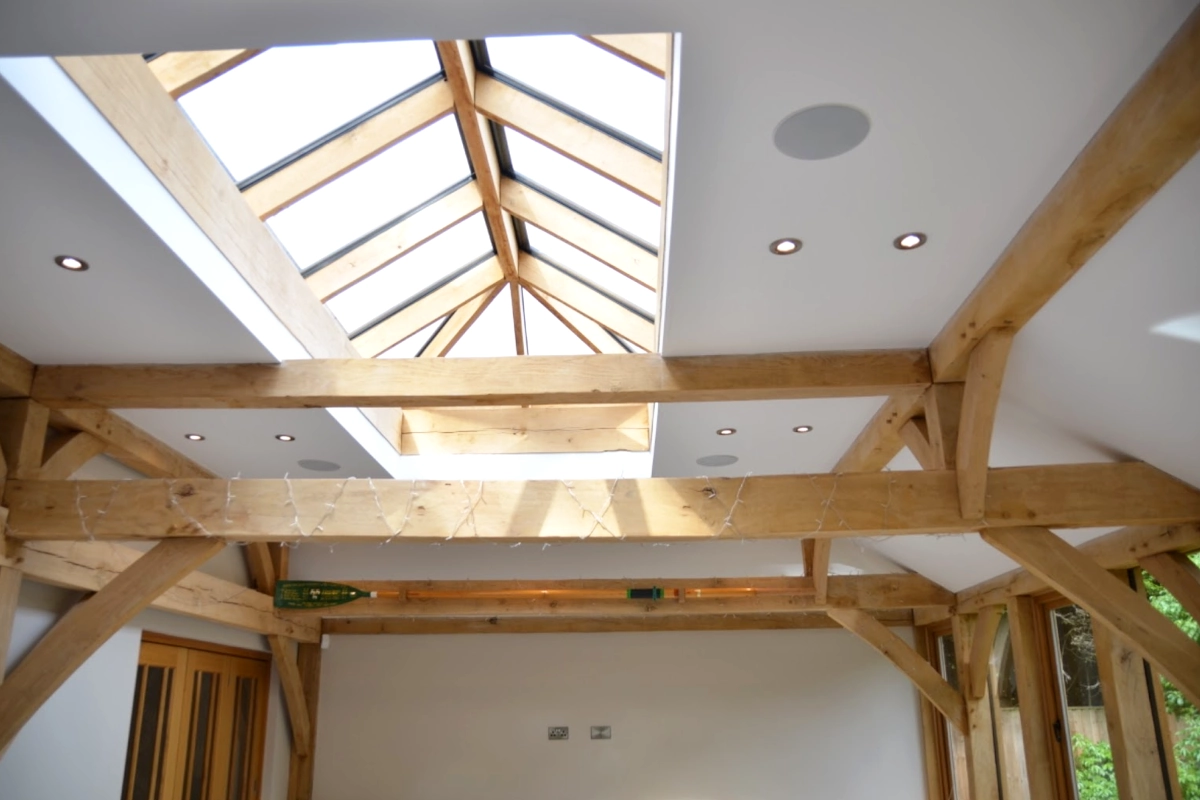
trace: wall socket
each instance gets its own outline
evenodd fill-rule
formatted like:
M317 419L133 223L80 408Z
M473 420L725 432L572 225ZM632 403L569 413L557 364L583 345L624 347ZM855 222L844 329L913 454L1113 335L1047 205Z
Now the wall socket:
M569 737L569 728L566 726L550 726L548 729L548 739L552 741L559 740L567 740Z

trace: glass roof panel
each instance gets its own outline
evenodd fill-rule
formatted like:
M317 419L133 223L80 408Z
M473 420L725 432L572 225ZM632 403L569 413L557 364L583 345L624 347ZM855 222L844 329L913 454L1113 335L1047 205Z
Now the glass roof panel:
M267 220L268 225L301 269L314 264L468 177L471 172L454 117L446 117L398 143Z
M419 356L424 349L448 318L449 314L427 326L376 357L384 359L393 358L411 358Z
M656 293L571 245L532 225L527 224L526 228L531 250L584 281L628 305L640 310L653 317L657 314L658 301Z
M522 288L522 299L525 316L525 326L527 341L527 351L529 355L590 355L595 352L543 304Z
M559 196L594 216L654 247L660 240L660 207L591 170L510 128L505 128L505 134L514 172Z
M453 276L464 268L479 261L493 252L492 243L481 211L476 213L411 251L369 277L329 300L326 305L351 336L382 316L414 299Z
M510 290L501 290L492 300L447 354L450 358L517 356Z
M400 41L272 48L178 99L179 103L235 180L240 182L430 77L442 71L432 41Z
M666 81L645 70L574 35L552 35L490 38L486 40L489 58L494 69L552 98L649 145L661 153L665 136Z

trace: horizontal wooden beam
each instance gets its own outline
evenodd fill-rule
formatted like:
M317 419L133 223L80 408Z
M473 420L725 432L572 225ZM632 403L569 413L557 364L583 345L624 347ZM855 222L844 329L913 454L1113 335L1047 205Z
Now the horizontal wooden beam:
M150 606L156 609L265 635L275 634L307 642L319 641L319 627L311 620L281 618L275 611L272 597L249 588L200 572L193 572L153 600ZM28 580L84 592L97 592L133 564L143 555L141 551L112 542L28 542L14 547L11 558L0 561L22 572Z
M663 164L654 158L563 112L519 90L481 73L475 80L475 105L480 112L496 122L513 128L655 203L661 204L663 192Z
M176 99L214 79L262 52L263 51L250 49L232 50L167 52L149 61L149 68L169 94Z
M435 202L413 213L305 278L307 284L322 302L326 301L358 283L422 244L478 211L482 206L478 185L472 181Z
M983 527L959 514L955 477L951 470L831 475L748 476L744 478L500 481L239 480L232 498L226 480L66 481L8 481L5 492L11 538L34 540L126 540L208 535L239 541L382 541L394 538L440 541L454 537L522 541L576 541L583 538L670 541L693 539L831 537L963 532ZM994 529L1036 524L1058 528L1180 523L1200 518L1200 492L1142 462L995 469L990 472L985 524Z
M1188 552L1200 550L1200 525L1185 524L1170 527L1158 526L1141 526L1122 529L1079 545L1076 550L1086 555L1106 570L1127 569L1138 565L1140 559L1152 555L1177 551ZM987 606L1005 604L1012 597L1046 592L1049 588L1042 579L1021 567L958 592L956 604L959 613L974 613Z
M670 66L670 59L672 35L668 33L644 33L634 34L589 35L582 37L594 44L660 77L664 77Z
M822 612L801 612L795 613L739 614L684 616L566 617L428 617L373 619L367 618L333 618L322 620L322 631L331 634L369 635L373 634L420 635L510 633L611 633L689 631L824 629L841 627ZM912 613L905 611L878 611L869 613L884 625L899 627L912 626Z
M816 602L813 578L759 578L620 580L512 581L425 581L403 582L350 580L344 582L368 591L400 592L402 599L366 599L332 608L293 612L299 617L313 615L327 618L490 617L586 617L595 618L691 616L804 612L840 608L862 608L888 610L950 605L954 595L918 574L831 576L827 600ZM700 597L635 600L605 596L624 592L627 588L648 586L699 591Z
M1021 328L1200 148L1200 9L1192 14L1039 205L985 277L934 340L929 349L937 381L963 380L972 348L992 329L1002 327Z
M407 407L490 406L720 401L875 396L901 389L921 392L929 381L924 350L827 352L731 356L664 357L648 354L565 356L529 356L522 358L305 360L276 365L88 366L39 366L34 383L34 396L51 408L295 408L352 406Z
M649 449L650 434L649 409L645 403L611 406L551 406L424 409L405 408L402 426L402 454L585 452L625 451L645 451Z
M276 214L389 147L430 125L453 111L454 105L449 86L444 82L437 82L372 117L244 190L243 195L256 215L263 219Z

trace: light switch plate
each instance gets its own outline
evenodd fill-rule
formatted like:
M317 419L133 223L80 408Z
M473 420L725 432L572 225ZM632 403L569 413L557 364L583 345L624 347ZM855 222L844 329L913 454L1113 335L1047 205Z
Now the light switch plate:
M596 740L608 740L612 738L611 726L591 726L591 739Z

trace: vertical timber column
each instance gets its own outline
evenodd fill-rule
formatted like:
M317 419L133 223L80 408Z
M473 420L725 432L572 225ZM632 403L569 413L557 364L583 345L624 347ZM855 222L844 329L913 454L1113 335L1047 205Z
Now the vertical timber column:
M297 656L297 663L303 685L305 701L311 728L309 755L300 757L293 749L289 772L288 800L312 800L313 793L314 764L317 751L317 715L319 696L321 661L321 645L301 643L298 647Z
M1056 786L1051 726L1053 721L1041 669L1046 662L1039 650L1036 629L1037 605L1029 596L1016 596L1008 601L1009 628L1016 676L1020 718L1030 798L1051 798L1059 796Z
M991 706L986 691L979 698L969 685L969 676L972 671L970 663L977 615L956 615L952 617L953 634L960 688L966 705L967 725L965 736L967 749L966 765L970 790L970 800L999 800L998 771Z
M21 572L16 569L0 565L0 682L3 681L8 655L22 577ZM0 530L0 548L4 547L2 530Z

